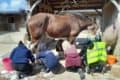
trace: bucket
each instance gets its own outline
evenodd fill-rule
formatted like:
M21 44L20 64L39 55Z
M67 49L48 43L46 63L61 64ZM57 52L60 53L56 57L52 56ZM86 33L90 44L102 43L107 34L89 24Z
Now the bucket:
M107 62L107 63L111 65L116 63L117 59L116 56L112 55L108 55Z
M3 58L3 60L2 60L4 68L9 72L13 71L12 64L12 62L10 58L6 57L7 58Z

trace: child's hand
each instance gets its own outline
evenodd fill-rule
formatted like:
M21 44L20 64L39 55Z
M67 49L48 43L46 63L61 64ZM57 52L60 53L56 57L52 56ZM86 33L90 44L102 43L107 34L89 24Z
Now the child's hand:
M81 49L77 49L77 53L80 53L82 50Z
M41 60L35 60L36 65L37 64L41 64Z
M36 64L37 63L32 63L30 64L34 66Z

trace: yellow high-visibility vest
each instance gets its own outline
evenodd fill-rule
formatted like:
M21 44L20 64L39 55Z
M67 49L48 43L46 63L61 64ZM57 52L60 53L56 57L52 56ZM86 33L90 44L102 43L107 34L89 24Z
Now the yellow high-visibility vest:
M105 42L94 42L94 47L91 49L87 49L87 63L88 65L96 62L101 61L106 62L107 58L106 46Z

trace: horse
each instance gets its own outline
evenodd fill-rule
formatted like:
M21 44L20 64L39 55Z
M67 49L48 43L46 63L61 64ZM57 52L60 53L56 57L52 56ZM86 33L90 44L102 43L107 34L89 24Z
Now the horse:
M27 30L32 43L34 43L39 40L40 40L42 35L45 35L43 36L47 35L47 37L54 38L67 38L69 42L70 41L72 43L77 35L83 30L88 28L87 27L93 24L92 20L86 16L85 16L81 14L76 14L76 13L74 14L68 13L60 15L56 14L44 13L39 13L37 14L32 16L28 21L27 26Z
M87 28L87 26L92 25L92 21L89 18L82 15L74 14L69 14L59 15L47 13L39 13L35 15L30 18L30 20L29 20L27 25L29 26L27 27L30 34L31 40L33 43L38 40L43 33L47 33L48 36L55 38L60 38L64 37L68 38L69 41L71 41L74 39L71 39L78 35L79 32Z
M116 11L117 13L115 18L112 23L107 26L106 27L103 33L102 38L103 41L106 42L106 45L111 47L113 51L112 53L118 57L118 59L120 59L119 56L120 56L119 51L120 53L120 48L119 43L120 45L119 41L120 43L120 5L119 7L120 4L115 0L111 0L112 4L116 7ZM114 15L113 13L112 16Z

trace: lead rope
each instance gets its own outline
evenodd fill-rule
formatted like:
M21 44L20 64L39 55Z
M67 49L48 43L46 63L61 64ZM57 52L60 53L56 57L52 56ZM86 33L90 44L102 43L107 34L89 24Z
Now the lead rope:
M117 29L116 28L115 21L113 24L113 30Z

